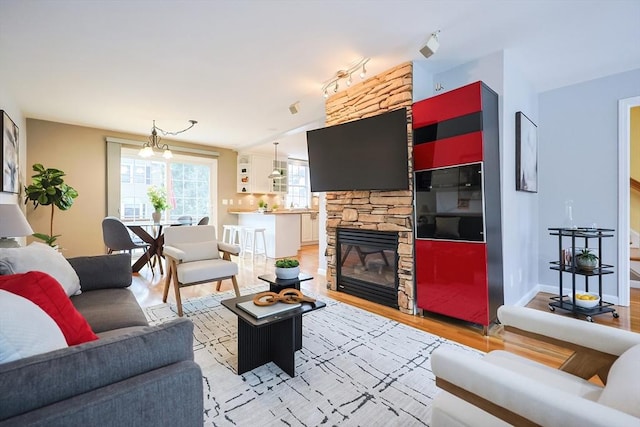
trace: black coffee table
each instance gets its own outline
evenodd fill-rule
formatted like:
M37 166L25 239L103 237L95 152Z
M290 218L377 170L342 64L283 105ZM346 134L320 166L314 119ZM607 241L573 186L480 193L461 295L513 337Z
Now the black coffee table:
M312 278L314 277L305 273L300 273L297 278L287 279L278 279L275 274L267 274L258 276L259 279L269 283L269 291L278 293L282 290L288 288L293 288L300 290L301 282L314 279ZM298 350L301 346L302 338L302 318L299 317L294 320L296 332L296 347Z
M253 300L255 294L251 294L221 301L222 305L238 316L238 366L237 373L242 374L266 363L272 361L291 377L295 377L295 351L302 347L301 336L302 314L322 308L327 305L319 300L314 303L303 302L301 306L285 312L259 319L237 307L237 303Z

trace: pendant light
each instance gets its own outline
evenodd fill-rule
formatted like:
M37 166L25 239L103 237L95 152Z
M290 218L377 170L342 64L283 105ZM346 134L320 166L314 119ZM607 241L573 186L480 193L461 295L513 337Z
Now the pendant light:
M275 153L274 168L270 175L267 177L270 179L282 179L283 177L278 168L278 160L277 147L279 143L278 142L274 142L275 149Z

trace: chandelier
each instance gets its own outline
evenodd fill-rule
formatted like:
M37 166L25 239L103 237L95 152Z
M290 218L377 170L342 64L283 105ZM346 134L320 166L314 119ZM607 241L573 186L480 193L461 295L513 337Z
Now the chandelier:
M352 75L361 69L359 75L361 79L364 79L367 71L365 67L370 58L363 58L358 62L345 70L340 70L330 79L325 82L322 87L322 92L325 99L329 97L329 89L332 89L333 93L337 93L340 81L344 80L347 87L351 86L352 82Z
M166 159L171 159L173 155L167 144L161 144L161 138L158 134L158 130L163 136L172 135L177 135L190 129L198 123L196 120L189 120L190 124L188 127L180 131L172 132L165 131L156 126L154 119L152 129L149 141L144 143L142 148L137 155L146 158L154 156L156 150L163 152L162 156Z

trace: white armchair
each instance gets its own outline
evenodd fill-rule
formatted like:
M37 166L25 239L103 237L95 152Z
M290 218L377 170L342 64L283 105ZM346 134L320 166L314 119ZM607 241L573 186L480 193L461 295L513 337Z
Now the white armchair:
M183 315L180 288L210 282L217 281L216 291L220 290L222 280L231 278L236 296L240 296L236 276L238 272L238 265L231 261L230 255L238 255L240 251L240 246L222 243L217 241L215 227L210 225L200 225L196 226L185 226L169 227L165 229L163 254L167 260L167 274L162 301L166 302L171 282L173 281L178 312L179 317ZM223 254L222 259L219 253Z
M491 351L483 357L473 357L448 349L438 349L433 352L431 362L437 385L442 389L433 401L432 426L582 426L640 426L640 334L524 307L503 306L498 309L498 317L506 330L566 348L573 352L560 368L556 369L502 350ZM599 377L604 386L589 381L595 374Z

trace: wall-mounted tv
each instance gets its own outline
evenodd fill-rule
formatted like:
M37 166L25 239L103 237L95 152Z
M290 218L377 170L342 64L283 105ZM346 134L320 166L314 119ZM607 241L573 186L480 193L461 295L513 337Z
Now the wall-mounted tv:
M364 190L409 190L408 163L408 149L406 107L375 116L307 132L307 142L311 188L312 192Z

